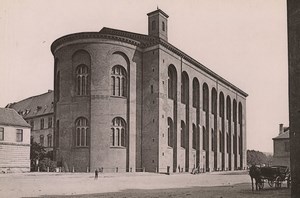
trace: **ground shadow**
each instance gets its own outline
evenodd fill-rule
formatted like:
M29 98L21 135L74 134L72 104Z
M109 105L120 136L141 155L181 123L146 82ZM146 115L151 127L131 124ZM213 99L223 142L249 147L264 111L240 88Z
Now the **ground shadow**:
M90 194L72 195L59 195L43 196L41 197L54 198L60 197L89 198L141 198L139 197L148 198L168 198L172 197L177 198L185 197L194 198L247 198L286 198L291 196L291 192L289 188L283 187L278 189L274 188L266 188L262 190L258 191L251 191L251 183L243 183L230 186L203 187L180 188L168 189L150 189L152 190L144 189L128 189L117 192L105 193Z

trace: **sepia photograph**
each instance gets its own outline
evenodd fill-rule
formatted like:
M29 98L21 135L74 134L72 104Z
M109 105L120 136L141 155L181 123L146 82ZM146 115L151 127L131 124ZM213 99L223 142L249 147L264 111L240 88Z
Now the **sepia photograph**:
M219 198L269 198L300 197L300 5L297 0L141 0L0 0L0 197L6 198L33 197L81 197L158 198L162 197Z

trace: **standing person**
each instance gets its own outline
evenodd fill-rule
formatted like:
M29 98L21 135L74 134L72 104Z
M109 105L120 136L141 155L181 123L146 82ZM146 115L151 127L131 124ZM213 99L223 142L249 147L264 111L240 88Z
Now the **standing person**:
M95 172L95 178L93 179L98 179L98 169L96 169Z

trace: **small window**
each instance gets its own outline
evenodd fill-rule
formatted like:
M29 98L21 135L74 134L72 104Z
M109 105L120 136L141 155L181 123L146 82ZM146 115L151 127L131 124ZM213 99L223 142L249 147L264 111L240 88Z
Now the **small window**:
M41 118L40 123L40 129L44 129L44 120L45 119Z
M16 137L16 141L18 142L22 142L23 140L23 130L21 129L17 129Z
M166 23L162 22L162 30L165 31L165 24Z
M48 128L52 128L52 117L48 117Z
M48 147L52 147L52 136L53 135L49 134L47 136L47 143Z
M34 131L34 120L31 120L30 123L32 131L33 129Z
M2 127L0 127L0 141L3 141L4 139L4 128Z
M152 30L155 30L156 28L156 21L152 21Z
M153 93L153 85L151 85L151 93Z
M40 145L43 146L44 146L44 136L42 135L40 135Z

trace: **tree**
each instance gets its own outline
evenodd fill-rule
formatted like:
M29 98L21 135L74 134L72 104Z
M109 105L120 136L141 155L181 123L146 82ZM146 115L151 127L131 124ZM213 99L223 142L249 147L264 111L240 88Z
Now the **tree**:
M33 141L31 141L30 154L31 170L32 171L37 170L38 162L39 161L43 159L46 154L45 148L39 144Z
M268 165L270 164L271 158L269 157L265 154L259 151L251 150L247 150L247 162L248 166L257 165L267 164Z

